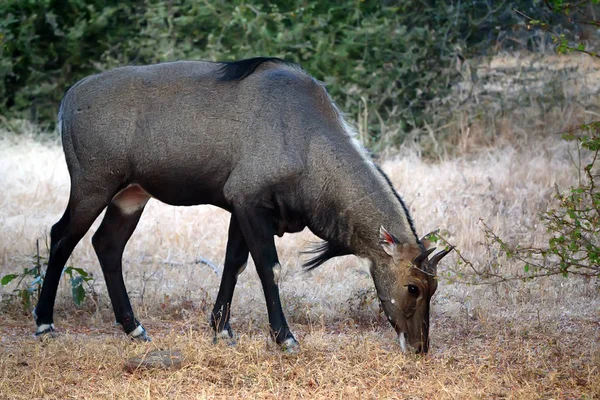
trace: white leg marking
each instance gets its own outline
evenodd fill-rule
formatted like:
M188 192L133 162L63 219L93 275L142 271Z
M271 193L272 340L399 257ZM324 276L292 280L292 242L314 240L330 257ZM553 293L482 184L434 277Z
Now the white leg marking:
M45 331L49 329L55 330L54 329L54 324L43 324L39 326L38 325L36 332L36 333L40 333Z
M135 339L135 338L142 337L146 334L146 332L142 325L138 325L136 329L130 333L129 332L129 336Z
M229 339L230 337L229 333L226 329L223 330L217 334L218 338L221 339Z
M279 284L281 277L281 265L278 263L276 263L273 267L274 280L276 284Z
M285 353L290 354L294 354L298 352L299 352L300 347L298 343L295 339L291 338L287 338L281 345L281 348Z
M245 271L245 270L247 266L247 262L243 264L239 270L237 274L237 276L238 276Z

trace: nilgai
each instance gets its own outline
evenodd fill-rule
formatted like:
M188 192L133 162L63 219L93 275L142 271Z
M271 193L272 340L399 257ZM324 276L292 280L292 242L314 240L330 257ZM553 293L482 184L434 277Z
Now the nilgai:
M353 132L321 83L295 65L276 58L255 58L233 62L187 61L118 68L85 78L69 89L61 103L58 122L71 181L70 197L64 214L51 230L51 245L47 272L36 310L37 336L54 332L53 310L60 274L73 249L103 210L107 212L92 241L104 275L117 322L133 338L149 340L145 330L134 315L123 280L121 255L150 197L175 206L211 204L231 212L223 276L211 318L216 338L233 338L229 322L231 301L238 277L251 254L263 287L271 331L276 342L290 352L299 346L287 324L280 300L278 285L281 271L273 236L302 231L306 226L323 241L305 267L314 269L333 257L352 254L368 260L379 299L404 351L427 352L428 346L430 300L436 289L436 265L451 249L433 255L426 240L419 240L406 206L382 171L370 159L353 137Z

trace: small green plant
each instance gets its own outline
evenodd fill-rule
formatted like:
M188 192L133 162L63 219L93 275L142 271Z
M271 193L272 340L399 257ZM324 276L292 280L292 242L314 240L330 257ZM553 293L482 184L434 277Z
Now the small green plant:
M18 299L22 306L24 311L28 311L39 297L45 276L45 272L48 264L48 257L40 254L39 241L36 241L36 253L32 258L32 266L23 268L23 272L16 274L8 274L3 276L0 280L1 286L7 286L14 280L18 280L15 287L8 297L8 302ZM89 282L94 280L93 275L80 268L70 266L64 269L64 274L68 276L71 286L72 299L77 306L81 305L85 299L87 293L83 283L86 283L91 287Z
M93 275L80 268L70 266L64 269L64 274L69 276L69 279L71 286L72 299L77 306L81 305L85 299L86 295L86 291L84 288L83 284L89 282L94 280Z
M42 287L44 276L45 275L42 271L42 266L47 267L47 259L39 254L39 241L36 241L36 253L32 258L32 266L24 268L22 273L18 274L8 274L3 276L0 282L4 287L14 280L18 279L16 286L9 297L8 302L18 298L23 306L23 310L29 310L31 307L34 300L38 298Z

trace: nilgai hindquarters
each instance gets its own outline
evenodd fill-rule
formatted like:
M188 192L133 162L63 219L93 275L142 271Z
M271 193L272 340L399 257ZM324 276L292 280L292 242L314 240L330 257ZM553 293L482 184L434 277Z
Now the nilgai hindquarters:
M54 332L53 309L60 274L71 252L101 212L106 208L104 219L92 239L105 279L117 321L131 337L148 340L146 332L134 315L122 277L122 253L150 197L177 206L212 204L231 212L223 276L211 320L217 338L232 338L229 309L237 279L251 254L264 290L272 335L281 347L292 350L299 346L289 329L281 305L278 286L281 271L273 236L308 228L324 241L305 266L314 269L332 257L353 254L370 261L370 270L382 305L404 351L427 352L428 346L429 306L436 287L436 265L449 249L429 258L428 242L419 240L406 207L382 171L366 156L323 86L297 66L274 58L256 58L234 62L220 63L189 61L119 68L88 77L75 84L64 96L59 113L59 125L71 182L69 202L62 218L52 227L50 256L43 288L35 310L38 336Z

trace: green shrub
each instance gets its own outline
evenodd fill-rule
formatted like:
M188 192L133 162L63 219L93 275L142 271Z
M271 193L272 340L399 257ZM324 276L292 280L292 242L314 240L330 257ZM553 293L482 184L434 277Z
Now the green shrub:
M301 64L307 71L326 83L334 99L354 120L360 116L363 139L372 144L380 140L386 129L395 141L402 141L404 132L434 120L427 106L431 100L448 92L455 70L449 67L455 58L457 48L482 52L493 44L502 27L514 23L516 16L511 10L513 5L523 5L524 11L535 7L531 1L512 1L495 10L487 0L469 0L456 3L438 0L356 1L323 2L300 0L211 1L177 0L118 1L96 0L4 0L0 5L0 33L3 37L0 53L0 113L5 116L26 118L44 125L52 125L60 99L67 88L86 75L120 65L143 64L183 59L228 60L260 55L278 56Z

